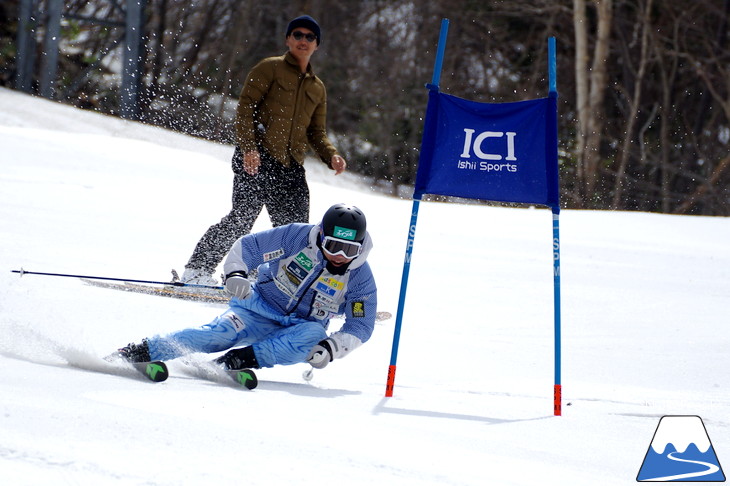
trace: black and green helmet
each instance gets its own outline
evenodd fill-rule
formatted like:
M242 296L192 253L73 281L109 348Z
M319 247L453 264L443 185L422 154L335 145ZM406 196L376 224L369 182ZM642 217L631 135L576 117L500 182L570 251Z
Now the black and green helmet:
M365 238L366 232L366 219L364 214L358 207L341 203L331 206L325 213L322 220L322 225L323 237L330 237L355 242L362 243Z

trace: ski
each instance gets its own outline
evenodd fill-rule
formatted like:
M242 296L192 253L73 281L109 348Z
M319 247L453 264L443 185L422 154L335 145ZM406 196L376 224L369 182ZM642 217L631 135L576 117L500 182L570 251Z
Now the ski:
M376 314L376 322L378 322L388 320L392 318L392 313L387 311L377 311Z
M228 305L230 298L223 290L211 289L201 289L195 290L184 287L167 286L159 287L151 285L145 285L128 282L118 283L84 279L80 279L86 284L98 287L119 290L129 292L168 297L191 301L224 305ZM392 318L392 313L387 311L378 311L376 314L376 321L379 322L388 320ZM344 318L344 315L335 315L331 318Z
M117 351L103 358L103 361L115 368L121 364L125 368L134 370L149 380L155 382L164 382L169 376L169 372L166 363L158 360L154 361L131 361L126 358L121 351Z
M253 370L247 369L243 369L241 370L224 370L225 374L227 375L235 382L249 390L252 390L256 388L258 384L258 380L256 375Z
M165 363L161 361L152 361L148 362L127 362L136 370L151 381L156 382L164 382L169 376L168 368Z
M251 391L258 386L258 381L257 377L253 370L248 369L232 370L226 370L212 363L204 363L187 361L185 373L195 378L212 381L218 383L229 383L233 382ZM137 362L132 362L121 359L117 360L117 356L106 358L106 361L119 361L131 366L135 370L143 376L153 382L164 382L169 376L169 371L165 362L161 361Z
M235 384L243 387L249 390L256 388L258 384L258 380L254 371L250 369L244 369L232 370L226 369L212 361L202 361L198 359L190 357L182 357L179 362L183 365L180 369L181 372L193 378L210 381L221 384Z
M230 299L222 290L210 289L196 291L185 287L167 286L158 286L138 284L127 282L121 283L107 282L95 280L81 279L85 284L103 288L112 289L135 293L139 293L174 298L191 301L227 305Z

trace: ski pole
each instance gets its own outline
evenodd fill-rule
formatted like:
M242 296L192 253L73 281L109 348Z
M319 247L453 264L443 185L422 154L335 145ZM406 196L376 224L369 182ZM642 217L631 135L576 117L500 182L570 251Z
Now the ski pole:
M66 274L28 271L22 268L19 270L11 270L12 273L18 273L21 277L26 274L35 275L48 276L65 277L86 279L93 280L98 280L119 281L124 282L163 285L170 285L178 287L188 287L201 288L216 289L220 290L225 287L217 286L185 283L181 282L170 282L133 279L129 279L109 277L93 276L70 274Z

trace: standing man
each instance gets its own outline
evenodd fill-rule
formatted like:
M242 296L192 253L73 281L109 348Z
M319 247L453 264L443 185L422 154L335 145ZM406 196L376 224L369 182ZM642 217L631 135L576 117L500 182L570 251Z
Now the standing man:
M293 19L288 25L285 38L288 52L282 56L266 58L260 62L249 72L239 98L235 123L236 145L232 161L234 175L232 209L220 222L210 227L199 241L185 268L182 282L209 285L218 284L211 275L235 240L249 232L265 204L273 227L296 222L309 223L309 191L303 165L305 153L309 146L338 175L345 171L347 164L326 135L326 88L315 74L309 61L321 42L321 28L312 17L305 15Z

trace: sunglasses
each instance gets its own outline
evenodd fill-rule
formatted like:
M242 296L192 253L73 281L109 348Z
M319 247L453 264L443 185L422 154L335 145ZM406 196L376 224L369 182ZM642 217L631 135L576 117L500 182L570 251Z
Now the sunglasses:
M335 256L340 255L346 258L351 259L355 258L361 253L362 247L361 243L352 241L350 242L328 236L323 238L322 247L325 252L331 256Z
M302 40L302 38L306 38L306 40L310 43L314 42L317 38L316 34L310 33L306 33L299 31L295 31L290 35L292 35L294 39L298 41Z

